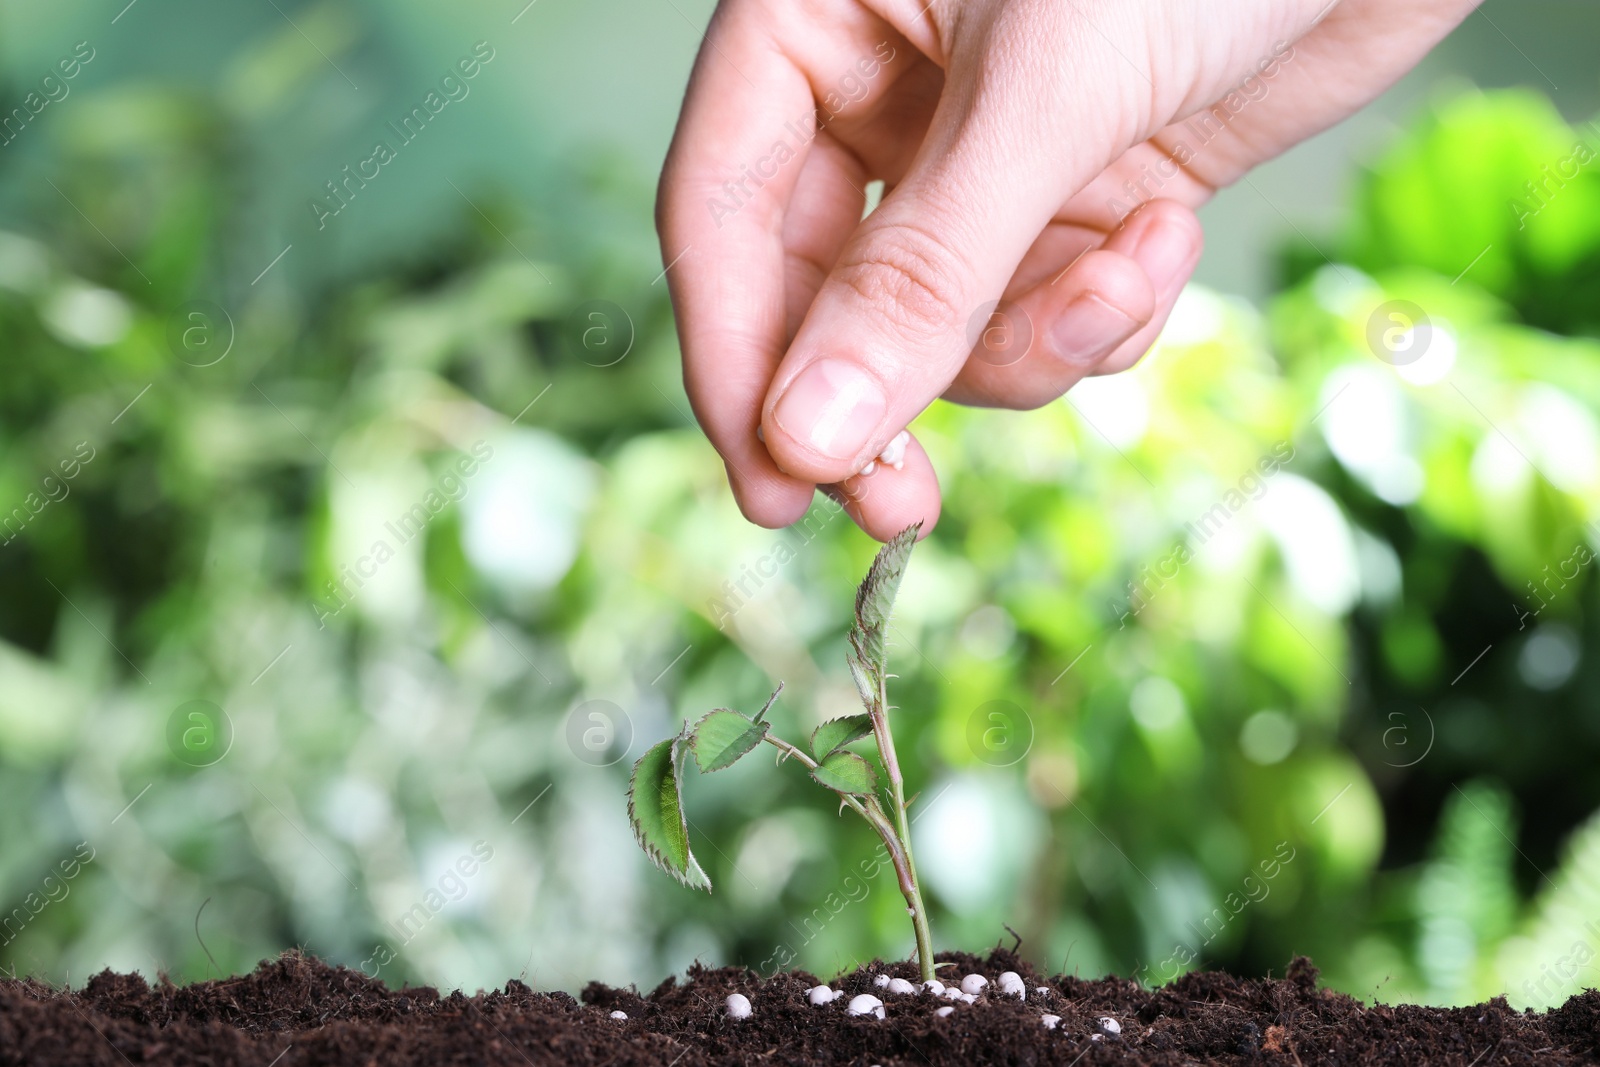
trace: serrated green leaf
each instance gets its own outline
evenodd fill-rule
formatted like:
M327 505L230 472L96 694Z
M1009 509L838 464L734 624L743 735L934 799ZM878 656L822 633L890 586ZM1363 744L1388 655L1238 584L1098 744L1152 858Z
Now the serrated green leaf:
M868 711L879 710L880 692L887 673L886 632L895 597L921 526L920 521L895 535L879 552L858 590L855 605L855 620L849 635L851 651L848 657L853 679Z
M740 713L729 709L716 709L704 716L694 727L691 746L697 764L702 772L711 772L726 768L759 745L770 728L770 723L764 721L757 723Z
M844 746L872 732L872 724L869 715L862 714L843 717L825 722L816 729L811 738L811 749L814 757L820 760Z
M870 763L857 754L843 750L836 751L820 762L818 767L811 772L812 776L818 783L836 791L856 795L870 795L875 793L877 785L876 772Z
M687 752L687 735L687 730L650 748L635 765L630 779L628 814L637 842L655 864L687 887L710 890L710 881L690 850L686 817L682 803L681 785L684 760Z

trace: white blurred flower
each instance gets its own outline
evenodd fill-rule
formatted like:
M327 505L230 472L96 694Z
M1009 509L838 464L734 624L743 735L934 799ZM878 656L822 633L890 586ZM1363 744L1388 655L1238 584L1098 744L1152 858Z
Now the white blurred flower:
M1401 378L1414 385L1423 386L1435 384L1443 379L1455 365L1458 347L1455 335L1441 323L1431 323L1428 329L1428 346L1422 354L1409 362L1395 364L1394 370Z
M1529 458L1556 487L1567 492L1582 493L1592 491L1600 477L1600 427L1591 411L1567 393L1551 385L1536 383L1525 388L1520 395L1515 422L1519 438L1528 442Z
M573 564L580 546L580 529L596 489L592 464L560 439L544 432L521 430L494 443L494 456L483 465L463 503L463 547L468 560L486 577L524 591L541 591L557 584Z
M119 342L127 333L132 323L132 312L125 297L111 290L87 285L80 282L65 283L48 297L41 310L44 323L51 333L65 344L83 348L103 347Z
M0 232L0 287L24 293L35 293L45 285L50 273L49 258L43 245L31 239L10 233Z
M1375 366L1344 366L1328 376L1320 399L1321 413L1317 420L1325 439L1338 461L1384 501L1399 506L1416 501L1423 488L1423 469L1412 452L1412 425L1404 394L1389 373Z
M1309 602L1328 614L1341 615L1353 605L1361 590L1360 573L1354 537L1349 524L1335 501L1323 489L1296 475L1281 472L1275 477L1273 490L1256 504L1261 523L1277 544L1292 584Z
M1103 437L1118 449L1135 446L1143 437L1148 427L1149 404L1145 389L1136 376L1125 373L1082 379L1064 399L1087 425L1095 438Z

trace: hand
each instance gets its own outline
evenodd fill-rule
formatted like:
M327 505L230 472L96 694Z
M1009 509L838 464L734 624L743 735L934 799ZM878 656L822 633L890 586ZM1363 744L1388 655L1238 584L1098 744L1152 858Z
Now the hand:
M819 484L844 502L855 521L880 540L920 518L930 530L939 512L939 486L927 455L913 438L901 465L860 473L934 398L1019 409L1042 406L1088 374L1125 370L1149 348L1199 257L1202 235L1192 210L1247 170L1357 110L1403 74L1476 5L1466 0L1232 0L935 0L924 8L919 0L723 0L708 29L661 182L657 216L684 356L685 386L699 421L724 460L738 505L750 520L772 528L799 520ZM986 351L979 336L997 299L1013 323L1032 324L1027 354ZM883 202L863 221L864 189L875 178L885 182Z

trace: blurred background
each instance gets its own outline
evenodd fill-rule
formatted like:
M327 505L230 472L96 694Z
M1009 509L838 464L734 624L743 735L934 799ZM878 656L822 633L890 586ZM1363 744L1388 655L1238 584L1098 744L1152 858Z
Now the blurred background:
M185 981L234 973L295 945L391 982L576 989L592 978L647 988L696 961L831 971L913 947L892 877L858 878L877 841L792 768L747 764L686 783L694 846L718 888L708 898L654 872L630 838L622 795L631 761L685 718L722 704L754 711L779 678L778 730L796 736L854 706L842 655L850 597L876 548L824 499L791 531L760 531L741 521L684 399L651 215L654 178L710 5L703 0L462 0L5 2L0 13L0 577L0 968L61 983L110 967ZM938 946L978 950L1013 937L1043 968L1162 981L1197 966L1261 975L1306 952L1333 986L1368 1000L1553 1004L1600 977L1600 638L1592 555L1600 542L1600 219L1592 4L1492 0L1376 107L1264 169L1208 206L1209 251L1156 352L1130 374L1087 382L1062 403L1025 416L935 407L916 426L947 482L944 520L914 556L895 620L898 722ZM409 140L394 133L418 106L432 115Z

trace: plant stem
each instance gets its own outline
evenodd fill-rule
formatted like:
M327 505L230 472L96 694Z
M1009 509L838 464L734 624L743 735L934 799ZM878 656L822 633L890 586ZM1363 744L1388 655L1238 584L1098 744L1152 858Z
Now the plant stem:
M816 770L819 764L798 747L768 732L763 739L777 748L787 756L796 759L809 770ZM875 822L864 805L851 794L837 793L844 802L870 823Z
M903 853L894 828L883 812L875 797L868 796L865 803L853 795L834 790L841 800L871 825L884 840L901 881L903 891L905 886L912 883L910 872L905 863ZM801 749L769 732L763 739L781 751L787 756L796 759L809 770L815 770L820 765Z
M882 738L888 737L887 722L879 732L879 716L873 715L875 735L880 733L879 745L890 773L899 827L889 821L876 796L868 796L864 802L852 795L835 790L845 804L864 818L878 834L884 843L897 874L897 881L912 917L917 943L919 964L924 981L934 978L931 939L910 850L909 825L903 800L903 787L894 753L892 738L885 744ZM796 746L768 732L763 738L786 755L796 759L810 770L816 770L818 763Z
M931 933L916 874L912 850L909 820L904 794L904 784L887 716L888 709L885 677L880 676L876 704L869 712L878 746L889 780L898 837L905 864L902 888L913 924L922 979L927 982L935 977Z

